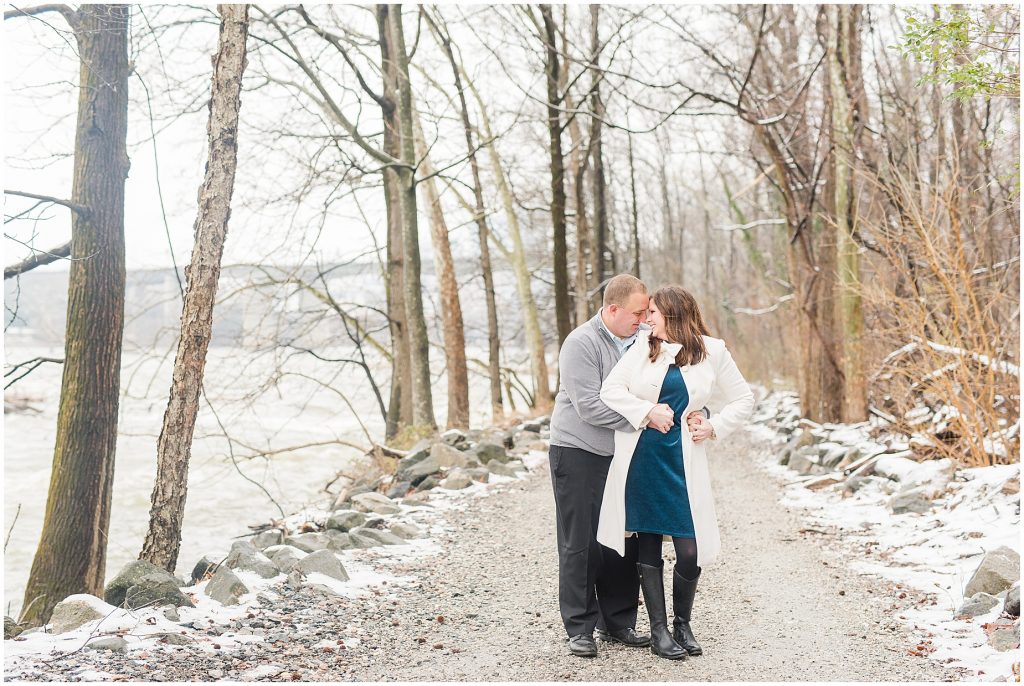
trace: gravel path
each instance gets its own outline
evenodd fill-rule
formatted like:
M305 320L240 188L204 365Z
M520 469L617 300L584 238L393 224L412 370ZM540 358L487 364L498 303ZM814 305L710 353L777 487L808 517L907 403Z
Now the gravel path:
M584 659L569 656L557 608L553 500L546 465L527 480L494 485L488 498L466 498L464 509L438 512L431 516L451 522L453 530L438 536L442 554L381 562L388 573L416 580L397 580L361 598L329 597L307 588L284 593L278 601L261 600L244 628L268 639L211 654L186 645L151 655L84 652L59 660L28 679L62 678L75 680L82 670L97 669L139 680L176 680L499 681L938 681L959 679L960 674L907 652L917 643L894 618L900 604L921 599L910 594L903 601L888 583L846 571L838 554L827 551L821 532L803 531L797 518L778 505L779 487L755 465L749 438L739 437L711 465L723 539L723 552L718 562L704 574L694 609L694 628L705 655L678 663L654 657L648 650L601 643L598 658ZM229 634L235 627L211 627L209 633ZM638 629L648 631L643 607Z

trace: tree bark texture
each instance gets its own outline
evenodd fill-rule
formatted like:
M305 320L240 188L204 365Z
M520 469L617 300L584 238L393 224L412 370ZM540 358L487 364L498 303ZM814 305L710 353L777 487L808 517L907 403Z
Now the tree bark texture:
M151 499L150 519L140 558L174 573L179 551L186 499L191 448L202 387L207 354L213 328L213 312L231 209L231 201L236 173L241 85L246 62L249 5L245 4L223 4L218 6L221 21L217 56L214 60L208 127L209 146L205 177L199 190L194 245L189 267L180 327L181 331L172 376L172 384L157 448L157 476Z
M126 149L128 93L128 36L130 9L128 5L83 5L75 14L66 13L75 35L80 59L79 93L71 201L89 212L72 214L72 239L65 341L65 355L52 470L41 536L24 595L23 620L35 626L47 622L55 604L72 594L87 593L102 597L115 462L125 287L124 198L129 162Z
M462 311L448 231L432 165L429 158L418 113L414 119L417 153L423 175L428 178L421 183L429 211L434 260L440 292L442 331L448 378L448 399L447 428L469 429L469 387Z
M559 348L571 330L569 308L565 207L566 199L564 184L564 162L561 144L562 129L558 107L560 100L558 93L559 62L556 44L556 29L551 6L542 3L539 7L542 15L545 33L545 56L547 91L547 119L548 125L552 199L551 210L553 229L553 275L557 333Z
M605 113L600 91L600 84L604 74L596 67L600 54L599 20L600 5L590 4L591 16L592 64L591 104L592 120L590 135L592 141L590 145L592 160L592 193L594 209L593 234L591 253L591 280L596 291L591 299L591 310L596 312L602 305L602 296L597 286L603 282L607 273L606 266L609 240L606 183L603 155L602 136L602 119Z

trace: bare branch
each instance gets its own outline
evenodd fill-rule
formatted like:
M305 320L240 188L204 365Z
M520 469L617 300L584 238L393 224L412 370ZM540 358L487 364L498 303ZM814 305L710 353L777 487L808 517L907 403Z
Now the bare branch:
M27 272L37 267L52 263L58 260L70 257L71 253L71 241L50 251L41 251L20 262L5 268L4 277L4 281Z
M13 195L48 202L67 207L81 216L86 218L89 214L89 209L82 205L70 201L49 196L14 190L6 189L3 192L8 195Z

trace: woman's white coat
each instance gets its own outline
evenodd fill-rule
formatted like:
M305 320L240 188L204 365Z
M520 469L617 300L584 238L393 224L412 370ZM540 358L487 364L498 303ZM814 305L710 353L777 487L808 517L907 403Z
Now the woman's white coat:
M625 489L630 463L648 414L657 403L667 370L681 346L663 341L659 357L652 363L649 359L649 331L641 330L635 342L615 366L603 384L600 396L604 403L627 419L637 431L615 431L615 451L604 490L597 535L600 543L624 555L626 537L633 534L625 530ZM754 397L722 340L703 336L708 355L701 363L680 368L689 396L689 402L682 415L684 419L689 412L707 406L711 412L710 421L717 439L722 439L746 421L752 412ZM703 567L714 561L721 546L704 442L694 444L684 425L681 432L684 470L697 544L697 565Z

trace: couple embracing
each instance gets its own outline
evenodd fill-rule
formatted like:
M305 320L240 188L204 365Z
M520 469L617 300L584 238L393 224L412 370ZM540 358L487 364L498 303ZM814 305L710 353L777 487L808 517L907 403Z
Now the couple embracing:
M648 647L661 658L680 659L703 653L691 627L691 612L700 571L718 556L720 541L705 451L705 441L724 437L750 417L754 398L722 340L710 337L695 298L679 286L666 286L650 294L642 281L630 275L618 275L607 282L601 311L566 337L559 355L560 386L551 420L550 468L554 492L559 563L559 604L572 655L596 657L595 630L600 638L633 647ZM668 629L662 554L663 537L671 538L677 559L672 575L673 627ZM639 635L634 631L641 589L650 620L651 636Z

